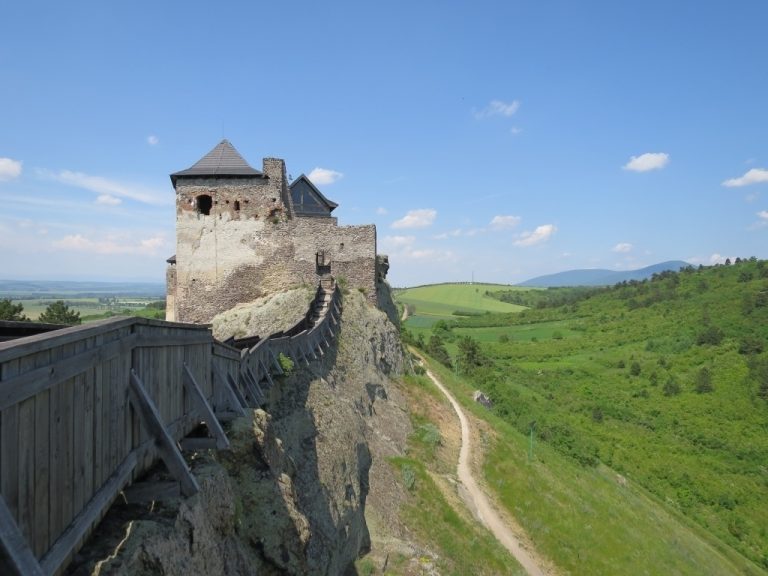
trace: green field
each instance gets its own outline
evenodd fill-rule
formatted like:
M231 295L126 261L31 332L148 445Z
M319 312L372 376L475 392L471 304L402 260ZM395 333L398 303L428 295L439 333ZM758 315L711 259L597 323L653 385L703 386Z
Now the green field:
M507 303L491 297L489 293L514 289L510 286L493 284L439 284L399 290L395 291L395 299L398 304L408 307L409 315L407 325L412 328L427 328L440 319L454 319L458 316L484 314L488 312L515 312L525 308L521 306Z
M751 260L732 265L662 274L651 281L631 283L594 292L560 307L539 307L512 314L492 314L465 317L428 329L414 329L408 339L423 333L423 342L438 334L450 357L451 370L465 373L467 388L484 390L494 401L493 415L524 439L535 422L535 435L547 465L564 457L590 478L585 484L600 487L599 475L621 474L639 492L632 505L638 506L640 495L670 517L679 519L723 554L743 559L741 571L760 573L755 564L768 568L768 419L768 262ZM488 470L489 478L512 479L519 465L502 445ZM589 510L596 505L586 499L581 513L567 508L567 499L561 502L575 526L589 520ZM691 568L650 573L721 573L703 570L695 552L688 553ZM575 573L585 573L579 558L560 550L557 557ZM547 524L568 518L531 511L532 533L537 533L536 519ZM474 361L468 361L460 346L468 336L478 349ZM616 564L594 564L589 573L618 573ZM550 470L546 475L556 476L561 484L571 475ZM527 480L521 478L510 491L510 500ZM660 550L652 551L638 547L647 556L665 557ZM618 546L611 534L603 534L607 547ZM516 515L529 514L518 501ZM641 520L627 515L624 521L635 524ZM572 536L560 534L566 545ZM615 501L618 496L605 496L605 501ZM558 490L576 489L564 484Z

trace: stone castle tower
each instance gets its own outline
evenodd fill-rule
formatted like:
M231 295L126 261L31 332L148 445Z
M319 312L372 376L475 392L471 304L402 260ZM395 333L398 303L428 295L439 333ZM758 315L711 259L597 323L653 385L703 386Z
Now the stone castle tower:
M176 194L176 254L168 260L167 283L167 320L208 324L214 316L241 303L300 285L316 285L320 279L331 275L366 293L370 301L376 303L376 225L340 227L331 213L338 205L327 199L303 174L289 185L283 159L265 158L261 172L250 166L227 140L223 141L190 168L170 175Z

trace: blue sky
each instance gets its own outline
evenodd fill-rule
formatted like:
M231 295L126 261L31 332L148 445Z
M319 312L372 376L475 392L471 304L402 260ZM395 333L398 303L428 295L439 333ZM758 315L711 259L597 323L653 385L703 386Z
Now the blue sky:
M38 279L164 280L165 259L176 251L174 193L168 175L192 164L226 137L256 169L265 155L284 158L291 175L310 174L323 193L338 204L339 224L377 223L379 251L390 254L390 281L395 286L468 279L509 283L572 268L631 269L674 258L707 265L732 256L768 258L768 35L768 4L762 0L646 2L587 1L235 2L41 2L32 0L5 5L0 23L0 241L3 278Z

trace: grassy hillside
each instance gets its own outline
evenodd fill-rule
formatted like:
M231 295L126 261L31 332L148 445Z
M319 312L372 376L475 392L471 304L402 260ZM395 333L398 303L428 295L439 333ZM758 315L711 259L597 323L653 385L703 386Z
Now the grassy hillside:
M534 429L535 439L592 475L603 470L614 470L647 493L647 498L667 514L680 514L724 549L732 548L763 567L768 567L768 429L768 262L746 261L736 265L661 274L651 281L621 285L555 308L544 307L515 314L493 314L464 318L439 327L453 366L494 398L494 414L524 438ZM489 475L507 478L515 469L507 455L489 462ZM589 519L576 513L573 522Z
M514 290L511 286L491 284L462 284L457 283L431 285L395 291L395 298L398 303L408 307L408 311L411 318L410 325L414 327L428 327L441 319L453 319L461 315L476 315L488 312L513 312L521 310L521 306L501 301L491 296L492 292Z

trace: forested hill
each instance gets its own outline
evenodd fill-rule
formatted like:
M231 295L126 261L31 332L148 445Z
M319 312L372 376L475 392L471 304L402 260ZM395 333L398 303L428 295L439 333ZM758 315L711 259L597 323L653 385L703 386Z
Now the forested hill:
M536 290L543 297L569 295L560 306L550 306L542 300L536 308L513 314L487 314L436 324L432 332L444 342L454 369L464 373L495 401L493 411L526 435L534 426L538 437L583 466L607 465L653 493L662 502L684 513L699 525L758 564L768 568L768 336L768 262L752 258L727 265L655 274L651 280L628 282L583 293Z
M653 275L667 271L677 271L690 265L683 261L667 261L635 270L620 271L603 269L587 269L573 270L537 277L518 284L522 287L555 287L578 286L602 286L611 285L621 282L634 280L639 281L650 279Z

